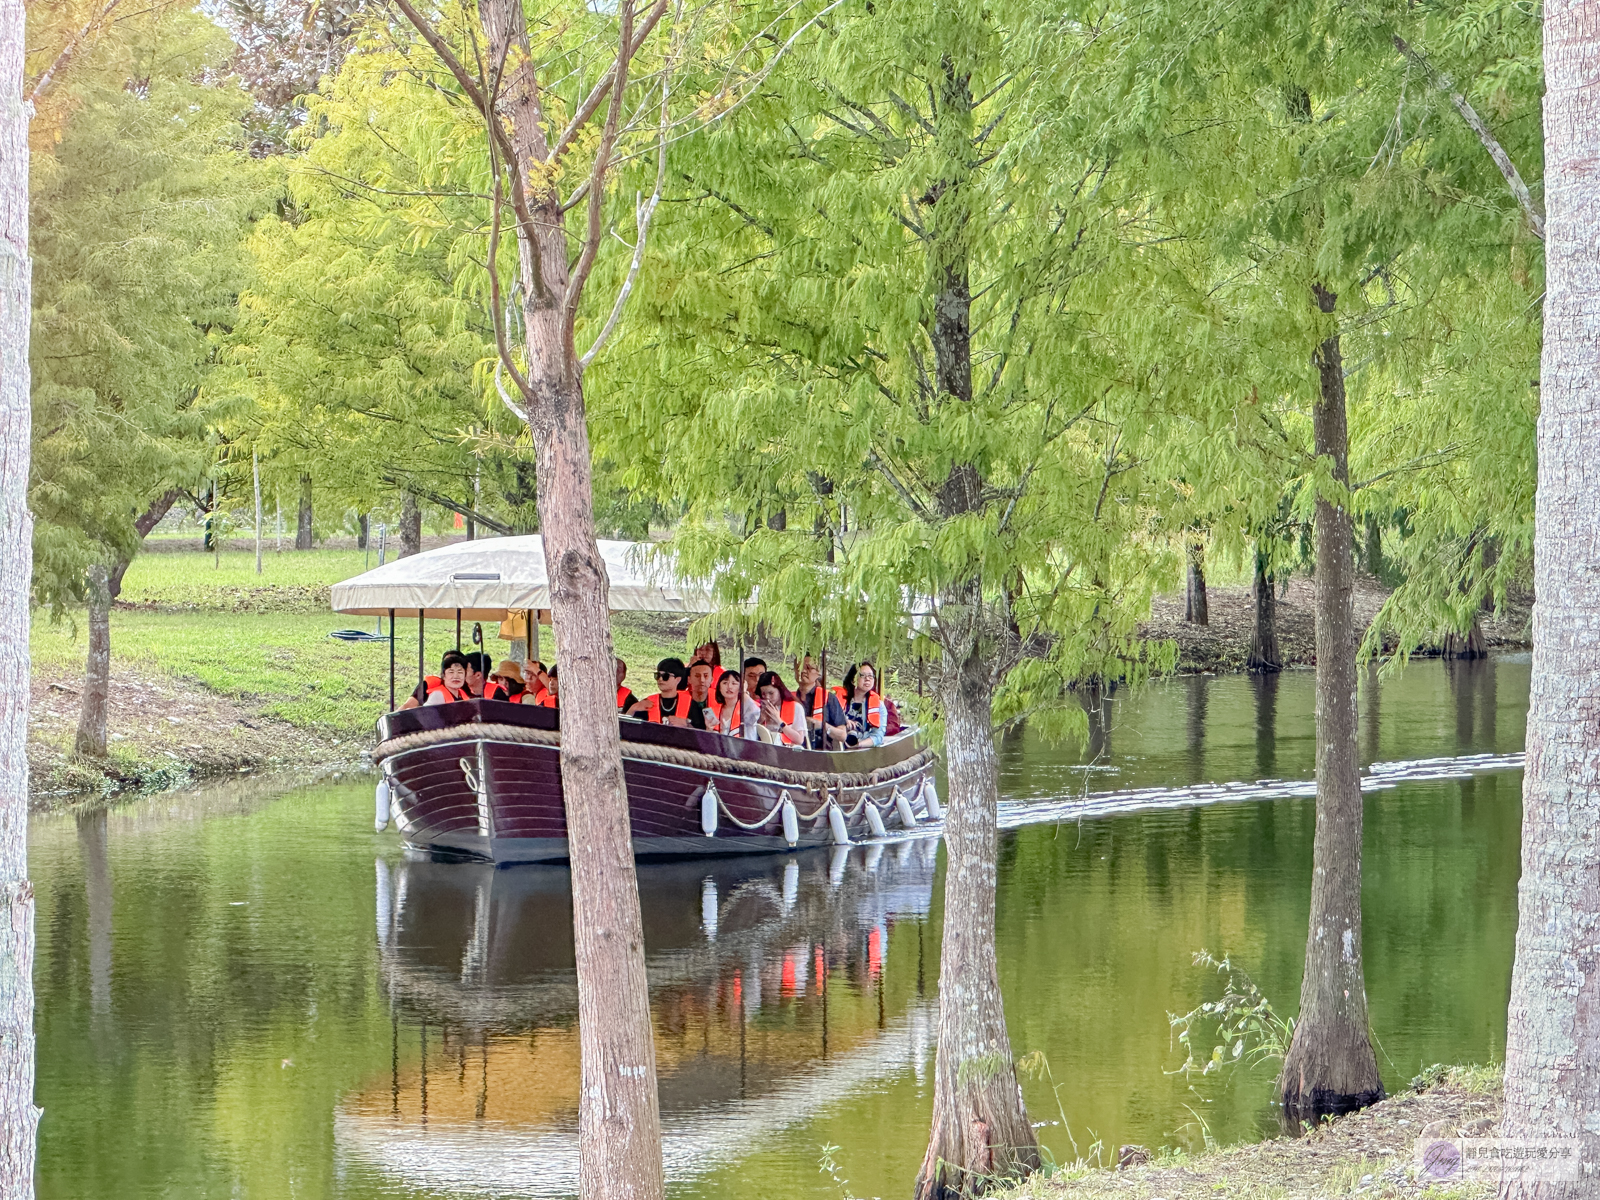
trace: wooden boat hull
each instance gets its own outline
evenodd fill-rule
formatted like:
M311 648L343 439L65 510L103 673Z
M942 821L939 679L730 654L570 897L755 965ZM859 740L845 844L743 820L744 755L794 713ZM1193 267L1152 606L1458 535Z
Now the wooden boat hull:
M881 747L830 753L770 745L700 731L622 720L623 762L636 856L696 856L779 852L869 838L876 833L871 808L884 831L905 829L908 804L912 825L921 827L937 816L932 757L908 736ZM377 759L388 790L390 813L410 847L436 854L502 863L554 861L568 858L556 712L527 706L477 700L392 713L380 720Z

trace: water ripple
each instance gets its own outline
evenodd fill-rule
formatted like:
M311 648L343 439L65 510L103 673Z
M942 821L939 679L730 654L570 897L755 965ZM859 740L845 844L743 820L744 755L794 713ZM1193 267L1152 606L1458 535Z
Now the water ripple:
M1171 788L1147 788L1088 793L1073 798L1054 798L1038 801L1001 801L999 808L999 824L1002 829L1136 812L1196 807L1227 802L1313 797L1317 788L1314 780L1263 779L1252 782L1203 783ZM1381 791L1405 783L1434 780L1465 779L1481 774L1522 769L1525 755L1521 752L1510 754L1472 754L1370 764L1360 780L1363 792Z

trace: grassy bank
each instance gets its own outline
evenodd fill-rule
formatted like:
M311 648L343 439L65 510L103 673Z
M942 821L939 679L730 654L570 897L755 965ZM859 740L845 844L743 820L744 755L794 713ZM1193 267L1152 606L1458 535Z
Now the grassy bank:
M1135 1161L1123 1169L1107 1170L1080 1163L1038 1175L1019 1187L999 1193L1002 1200L1194 1200L1224 1197L1240 1200L1283 1200L1357 1196L1379 1200L1426 1195L1431 1200L1476 1200L1494 1195L1493 1183L1436 1181L1421 1171L1417 1148L1420 1139L1491 1136L1501 1110L1502 1079L1498 1067L1433 1067L1413 1081L1410 1088L1366 1110L1327 1123L1304 1135L1191 1154L1164 1152L1146 1159L1137 1147L1122 1148Z
M30 753L36 792L46 799L110 789L163 787L195 777L273 766L307 765L352 760L371 740L373 722L388 704L388 654L386 643L347 643L328 636L333 629L376 629L376 620L336 615L329 610L330 585L365 569L361 551L319 550L265 555L262 575L256 576L252 552L146 554L131 565L112 622L111 760L102 765L75 758L70 751L86 650L81 612L57 620L36 612L32 635L34 698ZM682 652L682 632L670 623L619 616L613 633L637 691L660 656ZM396 689L401 696L416 683L417 621L397 621ZM430 670L455 638L454 622L428 621L425 644ZM484 648L498 659L510 648L488 624ZM553 649L545 629L544 653Z

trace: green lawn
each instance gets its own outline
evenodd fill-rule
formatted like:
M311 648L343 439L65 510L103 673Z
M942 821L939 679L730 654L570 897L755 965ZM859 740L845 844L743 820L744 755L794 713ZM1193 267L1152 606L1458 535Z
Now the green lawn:
M128 570L121 599L140 608L119 608L112 617L113 657L121 665L192 681L260 713L306 728L331 730L347 736L365 736L387 702L388 656L386 643L345 643L327 635L340 628L376 629L376 619L336 615L327 608L326 587L363 570L362 551L320 551L265 553L262 576L254 575L254 553L224 552L217 567L210 554L170 552L141 555ZM82 675L85 653L83 619L52 623L47 613L37 612L31 642L35 671L76 687ZM663 655L684 652L682 645L668 645L630 618L619 617L613 627L618 651L630 665L630 685L648 690L651 667ZM397 693L400 698L416 683L417 621L400 619L396 651ZM454 621L429 621L425 635L430 670L455 639ZM484 628L486 650L498 659L510 650L492 623ZM545 629L543 646L547 657L553 646ZM462 635L470 641L470 623Z

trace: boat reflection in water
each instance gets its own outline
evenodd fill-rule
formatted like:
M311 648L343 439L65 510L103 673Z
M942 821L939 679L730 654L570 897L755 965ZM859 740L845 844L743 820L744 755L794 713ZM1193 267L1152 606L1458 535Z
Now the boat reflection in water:
M939 843L934 838L776 856L645 863L638 870L656 1040L667 1178L678 1183L736 1161L782 1129L805 1121L865 1084L923 1070L932 1052L936 947L925 935ZM408 1188L485 1195L564 1195L576 1193L579 1066L568 871L559 865L512 868L410 860L394 867L377 862L377 928L381 965L395 1028L392 1070L342 1102L335 1118L340 1155Z

